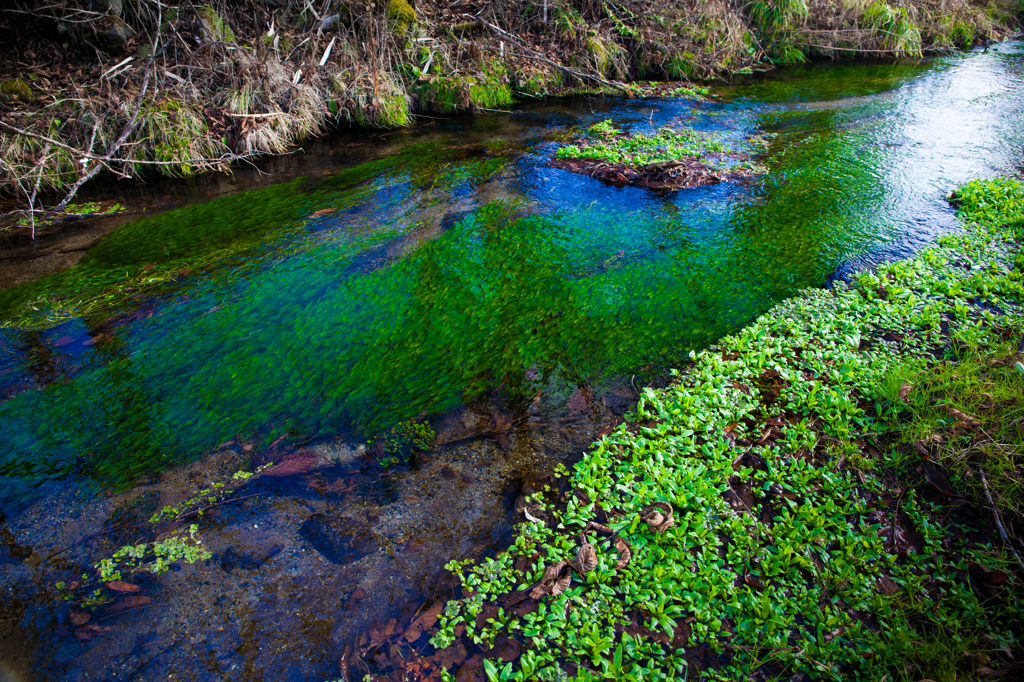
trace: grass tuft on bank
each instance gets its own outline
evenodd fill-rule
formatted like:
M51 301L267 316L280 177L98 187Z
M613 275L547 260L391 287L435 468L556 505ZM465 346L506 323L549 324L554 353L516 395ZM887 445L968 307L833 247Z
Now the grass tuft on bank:
M483 656L482 671L490 680L712 679L959 680L1000 673L1019 676L1024 622L1019 548L1022 447L1020 341L1024 326L1021 215L1024 187L1017 179L970 182L955 194L964 228L914 258L880 266L830 290L808 290L772 310L747 328L697 355L673 385L662 390L645 389L632 419L593 445L572 473L565 496L548 490L508 551L475 565L451 564L463 586L462 598L448 603L432 641L437 648L467 646ZM522 654L509 663L488 658L509 650L504 637L519 641Z

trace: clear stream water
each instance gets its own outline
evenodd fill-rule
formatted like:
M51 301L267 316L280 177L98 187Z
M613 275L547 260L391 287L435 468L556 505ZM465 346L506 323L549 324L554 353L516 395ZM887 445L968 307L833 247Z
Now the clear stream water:
M393 539L402 563L412 500L426 481L462 480L460 499L476 486L493 488L493 499L472 514L508 509L528 472L572 461L601 422L621 412L631 390L800 289L912 253L956 225L945 197L966 179L1012 173L1024 157L1024 44L1010 42L987 51L901 64L807 65L713 89L710 100L597 100L527 106L522 112L440 122L422 132L392 133L387 153L320 155L303 176L138 219L99 241L73 269L0 293L0 318L18 314L35 322L31 330L0 329L0 566L8 592L7 621L21 634L0 635L0 678L155 679L176 668L185 679L321 679L337 674L337 657L345 642L372 619L385 620L429 593L417 576L475 548L500 546L511 517L482 522L482 539L416 550L430 559L404 574L409 582L374 607L357 606L351 601L359 577L354 574L328 588L309 588L330 571L382 576L396 568L370 553L354 562L324 547L326 529L310 530L311 519L351 519L374 498L359 531ZM110 614L133 643L116 646L73 637L64 612L46 598L46 581L96 558L106 539L84 541L133 504L201 479L228 441L237 446L225 467L257 456L284 435L291 451L354 452L331 461L355 498L324 494L306 478L268 486L263 493L275 502L245 512L295 523L275 528L274 551L223 609L249 618L245 636L199 617L222 599L184 581L155 601L163 606ZM725 183L665 195L614 186L549 167L547 161L572 129L608 119L631 130L646 132L670 122L739 140L752 135L767 135L761 158L769 173L745 184ZM393 473L392 480L356 446L400 422L423 414L450 442L486 429L482 423L509 414L519 424L543 423L551 429L529 433L517 428L512 443L440 448L420 467ZM178 277L47 327L50 305L31 302L48 287L90 296L149 271L178 270ZM306 596L281 597L257 616L241 610L256 591L293 581ZM82 550L60 565L30 560L71 540ZM288 625L285 614L317 601L316 625ZM208 641L213 654L190 649L173 637L184 633ZM203 606L181 604L193 588L213 601ZM238 518L223 518L209 533L226 533ZM72 528L62 535L52 528L60 514ZM501 459L504 475L481 473ZM275 643L278 653L260 658L261 647ZM572 420L592 407L589 426ZM439 526L416 526L433 538Z

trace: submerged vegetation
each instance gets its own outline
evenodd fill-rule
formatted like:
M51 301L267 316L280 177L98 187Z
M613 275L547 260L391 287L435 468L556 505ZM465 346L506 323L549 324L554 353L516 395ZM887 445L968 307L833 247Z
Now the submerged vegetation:
M564 93L609 92L643 96L653 90L628 81L705 79L818 57L903 56L967 47L977 40L999 39L1014 27L1020 4L1009 0L916 0L906 3L779 0L746 3L666 1L653 6L640 2L484 2L468 14L447 3L333 0L317 7L258 2L241 7L230 4L74 2L39 8L23 0L0 11L0 30L18 38L4 42L6 72L0 73L0 192L26 199L32 212L42 191L65 191L102 170L133 177L147 168L174 176L227 168L229 163L263 153L279 153L338 124L390 128L408 125L415 114L444 114L507 107L517 98ZM685 84L658 93L689 97L699 92ZM44 65L39 55L57 55Z
M1024 185L1015 180L973 181L958 192L964 229L910 260L886 264L827 290L808 290L705 351L666 390L645 389L631 420L596 443L571 474L569 493L533 499L547 511L525 524L508 552L474 565L454 565L464 597L447 605L432 641L439 648L470 645L487 653L501 637L516 639L525 646L515 662L484 661L488 679L594 680L783 678L952 680L1015 671L1024 633L1019 555L1013 536L1020 533L1024 432L1020 427L1020 339L1024 325L1024 275L1021 255Z

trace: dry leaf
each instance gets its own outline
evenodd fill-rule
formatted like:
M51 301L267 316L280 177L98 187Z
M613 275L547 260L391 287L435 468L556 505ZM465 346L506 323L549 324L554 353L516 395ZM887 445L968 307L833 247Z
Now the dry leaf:
M408 643L414 643L425 632L431 629L438 619L440 614L444 607L444 602L439 602L420 613L405 632L402 638Z
M674 525L672 506L666 502L655 502L644 509L641 513L641 519L652 529L656 532L663 532Z
M744 575L744 582L749 586L759 591L765 590L766 586L759 580L748 573Z
M901 591L901 587L894 581L886 577L879 577L876 581L876 586L879 592L888 595L894 595Z
M912 389L912 384L905 382L903 382L899 390L899 398L905 402L906 402L910 392Z
M629 564L632 555L630 545L625 540L620 537L616 537L615 545L620 557L616 564L616 569L620 570L625 568Z
M87 613L79 611L71 611L69 614L69 621L75 626L80 626L86 624L90 620L91 616Z
M561 561L545 567L545 572L543 578L530 589L530 596L535 599L539 599L547 595L556 596L564 592L568 587L571 580L572 572L569 562Z
M142 589L139 586L118 580L105 583L106 587L112 590L120 592L138 592Z
M923 462L923 467L926 480L942 493L948 497L960 497L953 488L943 472L928 462Z
M594 546L588 542L584 541L578 551L575 561L569 564L582 575L584 575L595 568L598 563Z

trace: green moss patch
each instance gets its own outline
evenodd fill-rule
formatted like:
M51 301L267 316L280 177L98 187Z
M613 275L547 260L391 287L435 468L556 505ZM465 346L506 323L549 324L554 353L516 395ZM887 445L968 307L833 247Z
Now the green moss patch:
M820 680L963 679L1000 672L1013 676L1024 626L1018 561L995 528L994 513L977 483L984 468L1003 521L1012 531L1020 525L1009 487L1021 478L1020 432L991 428L979 413L1000 408L1012 417L1014 381L1014 360L1024 320L1024 278L1018 265L1022 232L1014 222L1024 204L1024 186L1012 180L972 183L959 192L966 229L910 260L888 264L829 290L809 290L781 304L746 329L693 356L693 365L665 390L644 389L632 418L593 445L563 487L528 499L530 515L509 551L474 565L451 564L463 585L463 597L446 605L432 643L441 650L428 659L443 668L456 651L471 654L465 665L492 680L816 679ZM997 468L996 454L968 453L965 466L954 467L930 446L923 454L906 441L923 435L914 425L941 413L947 441L963 435L1001 447ZM978 366L964 363L964 349L990 361L986 372L955 385L941 379ZM988 384L990 396L962 396Z
M9 98L27 102L34 101L35 97L31 88L25 80L18 78L4 80L0 85L0 93Z
M687 127L663 127L652 135L624 133L608 120L589 127L573 144L560 147L551 163L556 167L591 176L618 186L639 186L662 191L668 191L750 177L763 169L752 162L744 151L730 147L718 136L704 134Z

